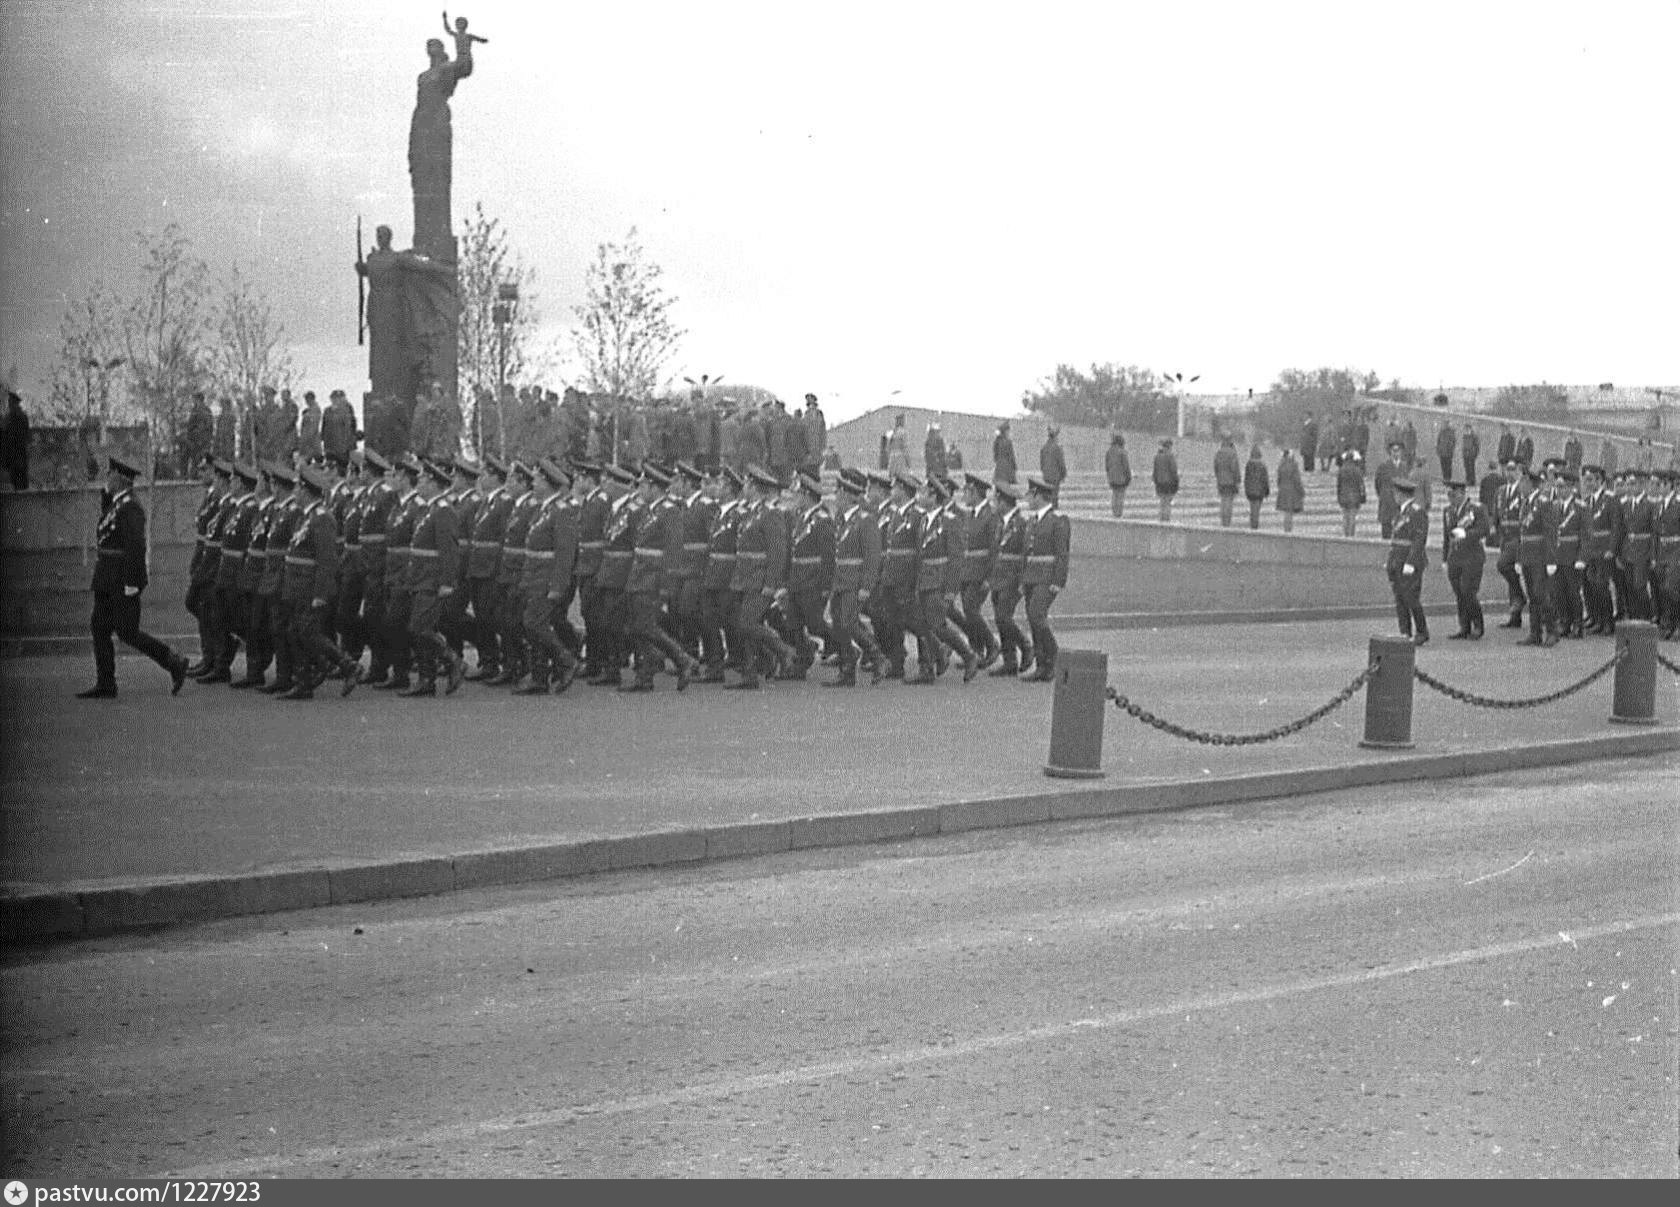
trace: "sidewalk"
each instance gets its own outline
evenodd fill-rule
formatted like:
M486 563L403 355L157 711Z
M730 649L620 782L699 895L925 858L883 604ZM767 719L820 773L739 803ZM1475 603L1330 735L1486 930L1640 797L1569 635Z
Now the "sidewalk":
M189 682L177 699L157 667L134 657L120 662L117 701L74 700L92 676L88 657L46 656L0 662L0 715L6 755L0 775L0 889L9 937L88 934L195 918L423 893L579 873L965 829L1322 791L1363 783L1455 775L1645 753L1675 761L1676 677L1659 669L1657 727L1610 724L1611 676L1560 703L1517 711L1470 708L1416 685L1412 752L1362 749L1363 695L1304 732L1250 747L1205 747L1160 733L1107 706L1102 781L1046 778L1053 686L982 677L965 687L956 672L925 688L892 683L831 692L814 681L743 693L696 685L680 696L666 677L652 695L627 695L579 684L563 697L521 698L468 683L454 697L408 701L362 687L343 700L329 687L312 702L289 702ZM1325 704L1365 667L1369 639L1388 628L1366 620L1067 632L1064 646L1107 652L1110 683L1161 718L1233 734L1270 729ZM1437 640L1417 654L1419 666L1454 686L1501 698L1540 695L1578 680L1613 656L1610 640L1569 641L1550 651L1517 647L1511 631L1495 630L1480 644Z

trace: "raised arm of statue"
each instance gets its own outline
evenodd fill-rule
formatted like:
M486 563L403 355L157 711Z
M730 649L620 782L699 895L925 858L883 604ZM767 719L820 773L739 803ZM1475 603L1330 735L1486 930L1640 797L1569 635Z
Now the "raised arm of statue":
M455 39L457 47L457 55L468 60L468 72L470 72L470 45L473 43L488 44L488 39L468 33L468 22L466 18L458 18L451 29L447 11L443 11L444 32Z

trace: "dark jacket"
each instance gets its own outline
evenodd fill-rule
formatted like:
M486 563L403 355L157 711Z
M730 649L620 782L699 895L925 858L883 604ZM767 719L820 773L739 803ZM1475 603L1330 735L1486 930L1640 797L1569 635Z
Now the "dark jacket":
M1298 513L1304 510L1304 485L1300 462L1286 453L1280 459L1277 471L1277 492L1275 504L1278 510Z
M1246 499L1257 502L1269 496L1271 492L1270 475L1267 467L1256 448L1244 466L1243 481L1243 488Z
M1152 469L1152 480L1158 495L1175 495L1179 488L1179 475L1176 457L1170 449L1163 447L1155 454Z
M1108 448L1105 457L1105 466L1108 483L1111 489L1123 489L1129 486L1132 478L1128 455L1124 444L1118 441L1113 441Z
M1235 495L1242 480L1242 469L1236 450L1228 440L1216 450L1213 467L1217 493L1224 495Z
M1014 446L1009 434L1000 428L994 438L993 444L994 476L996 480L1012 483L1016 481L1018 470Z
M1058 440L1053 436L1047 438L1040 454L1040 464L1042 480L1049 486L1056 487L1067 478L1067 471L1063 449Z
M1337 494L1338 506L1345 508L1356 508L1362 506L1366 500L1365 478L1359 463L1349 460L1342 463L1337 472Z

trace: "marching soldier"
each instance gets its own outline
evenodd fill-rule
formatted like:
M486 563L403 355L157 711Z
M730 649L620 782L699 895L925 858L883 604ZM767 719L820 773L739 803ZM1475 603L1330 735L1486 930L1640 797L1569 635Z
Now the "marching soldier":
M283 569L284 542L290 538L291 517L285 513L295 479L290 469L272 461L260 464L259 511L253 525L240 576L241 598L246 611L247 641L244 677L229 684L233 689L267 688L266 671L280 659L276 679L284 672L284 690L291 689L289 652L281 652L283 627L278 627L279 587ZM279 537L275 558L270 558L271 537Z
M1023 681L1048 682L1052 680L1058 647L1048 622L1048 615L1055 597L1066 585L1069 569L1071 534L1069 520L1055 508L1056 489L1040 480L1028 477L1029 509L1026 562L1022 577L1027 615L1038 669L1031 673L1023 670L1019 676Z
M795 638L796 657L788 679L805 680L815 661L816 638L826 645L834 640L823 615L835 576L835 531L833 519L822 503L823 489L819 479L803 471L795 475L795 489L799 497L799 511L792 526L789 567L783 603Z
M855 687L860 650L868 656L872 674L871 687L879 684L884 676L884 659L871 633L860 621L860 607L868 601L879 576L881 560L880 532L877 520L862 501L868 485L862 472L842 469L837 485L838 521L835 532L835 555L833 589L830 605L832 638L839 652L839 678L823 684L827 687Z
M411 578L412 540L421 513L428 504L419 491L420 480L425 470L419 458L409 451L393 462L393 486L396 496L388 521L384 580L386 604L381 623L390 669L385 677L374 679L371 685L378 690L405 692L411 688L410 672L413 665L413 645L409 633L414 603Z
M455 692L463 681L465 672L462 657L449 647L439 628L446 603L458 590L460 563L458 513L454 502L443 493L452 484L452 467L426 461L420 490L425 502L417 515L410 546L409 583L412 600L408 631L414 650L418 673L415 685L401 694L413 698L435 696L440 659L447 673L445 695Z
M292 625L291 610L282 592L285 575L285 560L292 536L298 525L304 505L297 496L298 474L288 466L275 461L268 468L274 492L269 509L262 569L256 591L256 611L267 620L269 634L264 653L272 656L276 673L273 683L255 685L261 694L274 696L291 691L297 684L293 644L289 636Z
M455 656L464 658L465 646L471 636L477 636L477 616L468 617L471 594L468 576L472 534L483 497L477 486L485 472L481 466L457 454L449 464L452 474L450 488L443 497L456 511L456 528L461 549L455 590L445 599L439 629ZM483 650L475 645L475 655L482 662Z
M1554 578L1556 589L1554 605L1560 637L1580 638L1584 636L1582 577L1585 567L1582 546L1586 523L1586 510L1577 488L1578 474L1565 463L1559 470L1554 495L1557 508L1557 573Z
M886 582L886 555L895 514L892 501L893 481L887 473L876 470L865 470L864 474L865 488L864 510L876 525L881 551L881 566L870 598L862 608L863 623L870 626L885 662L882 668L883 677L889 677L893 660L888 650L902 650L903 630L894 613L894 594ZM898 664L902 666L902 652Z
M1479 590L1485 562L1485 540L1491 528L1491 519L1480 501L1468 497L1468 484L1462 480L1448 480L1448 500L1443 510L1443 565L1457 605L1458 630L1448 638L1479 640L1484 634L1484 619L1479 600Z
M217 615L221 618L222 642L213 666L197 678L200 683L231 683L231 664L243 643L248 645L249 607L239 588L250 536L261 505L256 493L260 476L257 470L243 464L234 464L233 469L238 485L224 502L217 519L212 539L219 542L221 552L214 582Z
M887 659L886 678L903 680L905 676L905 635L916 627L918 564L926 518L915 502L922 484L907 472L901 471L892 475L891 495L882 511L883 539L883 566L879 593L883 601L877 625L877 639Z
M584 630L585 663L580 672L587 682L604 674L606 669L601 654L610 645L599 611L598 573L603 563L606 525L610 516L614 497L603 485L604 467L591 461L573 459L574 487L581 492L579 506L579 548L574 576Z
M635 539L640 503L637 492L631 489L636 483L636 476L622 466L610 465L603 468L603 485L611 501L604 532L601 564L595 576L597 627L600 641L599 672L586 681L592 686L622 686L622 666L629 653L626 605L626 590L635 553ZM596 635L592 630L586 637L591 646L595 643Z
M114 637L145 654L171 675L171 695L178 693L186 678L188 660L140 628L141 594L148 583L145 512L132 490L138 471L126 460L113 454L107 457L106 499L97 528L97 552L91 586L94 600L90 623L96 672L95 686L77 694L80 699L117 697Z
M727 689L759 689L764 666L768 665L784 671L793 664L794 652L765 621L766 609L784 584L788 557L787 532L773 512L773 499L780 489L779 481L758 466L750 466L747 472L748 501L742 510L737 530L736 558L730 589L740 596L732 642L740 646L739 682L725 685Z
M1655 550L1653 578L1656 618L1662 639L1673 640L1680 631L1680 473L1665 469L1652 476L1664 486L1664 494L1656 501L1653 525Z
M993 505L999 519L990 576L992 607L1002 653L1002 664L988 672L993 677L1013 676L1030 671L1034 661L1034 649L1016 622L1015 615L1022 596L1022 581L1026 565L1028 515L1020 506L1016 486L1000 481L994 485Z
M740 650L732 635L736 630L739 598L732 588L737 552L737 531L744 507L742 499L744 479L733 467L719 466L708 470L708 486L714 497L707 547L700 586L701 610L700 631L705 670L699 681L703 683L725 683L725 665L741 666Z
M1521 520L1519 559L1528 601L1530 636L1518 644L1550 647L1558 642L1556 621L1552 614L1551 603L1554 593L1550 580L1557 574L1557 520L1553 503L1540 488L1541 473L1525 465L1524 472L1528 487Z
M189 570L189 586L185 606L199 624L201 659L188 668L188 676L194 679L211 671L225 639L221 631L221 620L216 611L215 582L220 560L220 542L215 533L216 523L231 489L232 469L231 464L208 454L205 459L206 492L195 517L196 543Z
M997 550L998 515L987 499L992 485L984 478L964 472L963 507L966 525L965 555L961 577L960 606L953 617L979 656L979 666L983 671L998 661L1001 646L983 617L983 606L987 597L991 572Z
M911 611L911 630L918 642L919 674L904 679L909 686L934 684L938 668L947 662L947 648L960 652L964 662L964 683L971 681L977 672L978 658L947 616L947 609L960 582L961 568L960 553L954 567L953 556L956 545L952 530L952 518L945 508L949 495L945 481L931 474L922 485L918 501L925 517L916 565L915 599Z
M1614 633L1613 601L1611 597L1612 570L1617 558L1621 556L1624 534L1624 518L1620 501L1606 487L1604 469L1594 463L1582 467L1581 473L1587 514L1586 529L1583 539L1584 580L1583 585L1587 614L1587 633L1607 635Z
M355 570L348 575L351 586L343 588L347 595L338 602L339 626L349 658L358 663L364 648L370 651L370 665L362 681L375 682L387 678L390 672L390 655L383 622L389 599L386 559L390 517L398 496L390 481L394 468L384 456L369 447L358 451L364 483L352 510L355 518L357 549L346 551L346 563L353 561Z
M561 694L570 686L580 663L581 641L566 615L575 592L574 573L578 549L578 503L571 497L572 478L550 458L541 458L536 467L536 489L533 496L542 499L527 532L520 593L523 599L522 623L530 654L530 683L513 689L519 695Z
M339 575L338 529L325 498L333 485L330 475L308 466L298 474L307 500L298 511L284 555L284 577L281 590L282 614L290 622L287 637L294 686L278 698L293 700L312 699L315 687L325 679L328 666L336 667L342 679L341 695L348 696L360 679L355 662L328 638L327 628Z
M499 611L505 604L498 577L508 518L514 504L514 497L507 484L509 467L493 453L486 453L478 489L483 499L476 509L467 540L466 579L473 621L471 640L476 652L476 668L467 678L471 682L492 680L501 674L502 656L500 634L506 623Z
M498 629L500 669L498 674L483 681L487 687L508 686L518 692L532 665L532 653L525 633L524 618L526 604L524 567L530 530L545 499L535 490L537 470L515 460L509 467L507 486L511 502L503 528L502 545L497 559L495 613Z
M1523 610L1529 603L1520 574L1520 535L1523 511L1528 490L1524 482L1525 468L1513 458L1503 460L1504 483L1498 491L1494 517L1497 524L1499 537L1499 555L1496 565L1499 574L1506 582L1511 616L1501 627L1519 629L1523 627Z
M1653 559L1655 508L1647 489L1648 476L1646 470L1636 467L1628 471L1629 492L1623 503L1625 534L1621 559L1627 589L1625 611L1629 619L1650 620L1655 618L1651 587L1651 568Z
M673 475L644 460L639 488L641 496L634 532L633 552L625 587L627 632L635 650L635 680L618 688L625 693L654 691L654 677L667 657L677 668L677 691L684 691L700 666L660 624L661 602L670 599L674 583L670 568L683 557L683 507L671 494Z
M669 609L674 635L692 655L699 656L703 665L709 665L711 659L702 642L701 603L702 585L710 543L710 533L717 506L704 489L705 473L690 461L679 461L676 466L677 480L672 486L679 491L678 501L682 508L682 551L676 565L668 568L673 584L673 595Z

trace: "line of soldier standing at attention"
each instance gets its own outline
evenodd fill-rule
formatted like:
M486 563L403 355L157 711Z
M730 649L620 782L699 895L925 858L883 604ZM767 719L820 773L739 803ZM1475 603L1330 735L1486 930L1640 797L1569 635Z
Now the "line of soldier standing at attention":
M330 462L299 470L207 459L187 606L199 623L203 658L186 671L198 681L306 700L330 677L346 695L360 683L408 697L447 695L469 680L527 695L563 693L576 679L629 692L652 691L659 671L672 669L679 692L695 681L751 691L767 680L807 680L820 659L838 668L832 688L893 679L925 686L959 665L965 684L982 672L1050 682L1058 649L1048 614L1069 573L1070 528L1048 483L1029 477L1025 490L965 473L962 480L843 469L830 502L819 478L803 471L785 482L764 468L643 462L638 472L590 461L425 460L410 453L391 460L370 449L351 455L343 478Z

